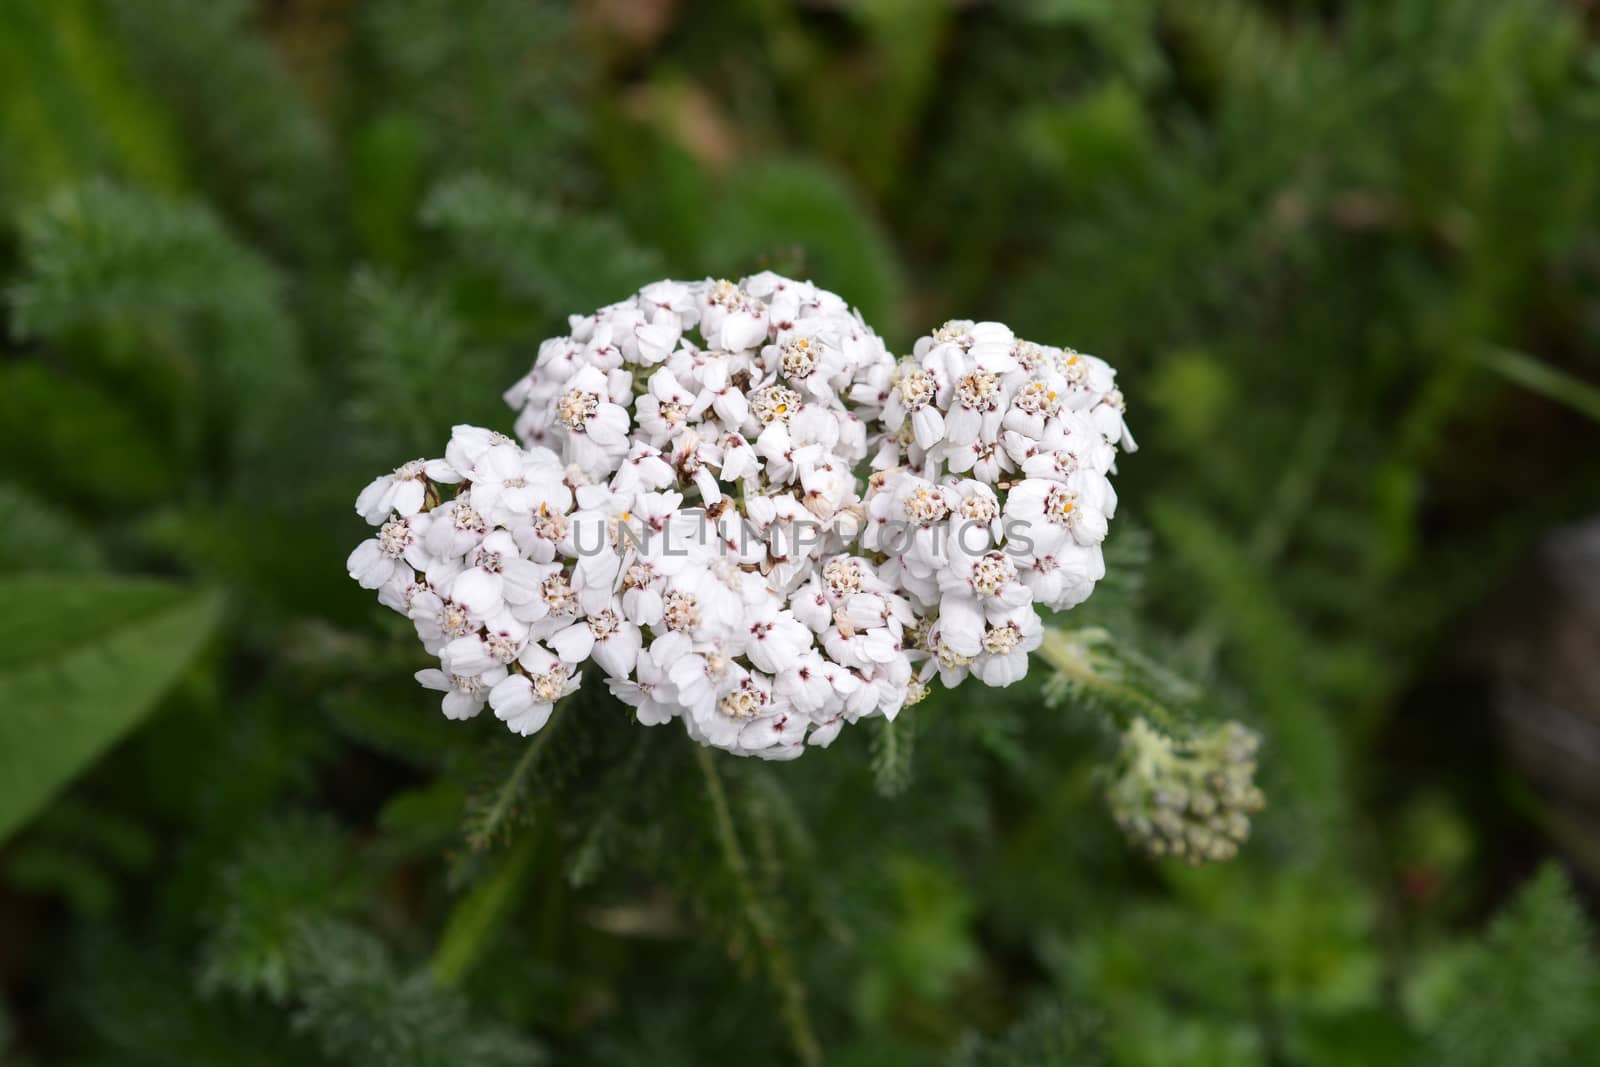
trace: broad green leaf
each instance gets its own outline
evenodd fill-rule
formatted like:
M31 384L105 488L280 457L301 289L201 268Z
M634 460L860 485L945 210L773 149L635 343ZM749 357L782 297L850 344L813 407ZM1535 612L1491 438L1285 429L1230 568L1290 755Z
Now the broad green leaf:
M147 714L199 648L217 622L221 606L219 595L147 580L76 576L28 575L0 579L0 600L14 608L0 616L0 841L36 812L57 790Z

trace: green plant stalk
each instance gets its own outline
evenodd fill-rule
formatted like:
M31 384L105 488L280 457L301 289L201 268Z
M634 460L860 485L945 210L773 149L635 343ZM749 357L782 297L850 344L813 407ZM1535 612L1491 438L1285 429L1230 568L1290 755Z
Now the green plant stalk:
M1165 705L1135 687L1122 684L1116 677L1097 669L1093 659L1093 649L1112 640L1109 632L1098 627L1069 630L1047 627L1037 654L1052 668L1070 681L1141 708L1156 723L1169 727L1172 721L1172 712Z
M444 933L430 963L430 970L436 982L445 987L456 987L478 962L532 870L536 853L536 837L529 832L516 844L493 875L479 883L454 906L447 921Z
M555 733L553 721L548 723L529 744L510 774L496 792L494 801L481 821L481 828L469 835L468 844L475 850L481 850L489 846L500 829L511 815L521 791L522 782Z
M434 979L445 987L457 985L478 962L519 889L532 871L536 838L526 833L492 875L478 884L453 906L430 966ZM556 731L552 721L527 746L509 776L501 784L479 830L468 835L468 844L477 851L486 848L509 816L521 791L521 784Z
M1563 405L1600 424L1600 388L1526 354L1505 348L1485 347L1474 355L1479 365L1524 388Z
M724 788L710 749L702 745L694 745L695 755L704 779L719 847L735 881L747 919L758 940L771 979L780 999L781 1011L796 1057L807 1067L821 1067L823 1054L806 1006L806 991L772 919L762 903L753 883L749 863L740 844Z

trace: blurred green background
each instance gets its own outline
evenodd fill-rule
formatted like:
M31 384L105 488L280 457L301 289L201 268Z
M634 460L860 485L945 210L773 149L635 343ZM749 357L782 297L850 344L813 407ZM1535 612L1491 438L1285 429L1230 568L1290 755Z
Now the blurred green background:
M0 1057L33 1064L694 1064L1559 1065L1597 1062L1600 980L1585 912L1600 873L1600 613L1592 516L1599 501L1600 349L1600 10L1586 0L590 0L0 0ZM966 688L785 766L720 759L712 798L680 731L640 729L598 701L526 743L487 720L448 724L410 677L422 653L342 569L363 528L350 503L373 474L440 449L454 421L510 427L499 395L564 322L657 277L729 276L765 267L809 277L856 303L898 349L948 317L1003 318L1025 336L1093 351L1118 366L1141 451L1123 460L1107 584L1061 624L1103 626L1262 732L1266 810L1237 862L1198 870L1143 860L1117 833L1101 797L1117 737L1090 708L1041 702L1042 667L1003 695Z

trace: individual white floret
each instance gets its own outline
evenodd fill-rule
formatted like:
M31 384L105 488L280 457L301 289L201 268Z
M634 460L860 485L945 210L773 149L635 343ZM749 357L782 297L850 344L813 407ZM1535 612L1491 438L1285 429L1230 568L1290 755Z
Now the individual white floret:
M487 696L496 716L514 732L526 736L536 733L548 722L556 702L579 688L580 677L572 667L535 642L525 649L518 661L519 673L511 674L494 685Z
M434 668L416 672L415 679L425 688L443 693L442 710L447 719L460 720L473 718L481 712L494 686L504 679L506 672L501 668L470 676L459 676Z
M393 514L402 517L414 516L423 509L428 481L450 484L460 480L460 475L444 460L418 460L406 463L389 474L377 478L359 494L356 504L356 512L374 526L382 524Z

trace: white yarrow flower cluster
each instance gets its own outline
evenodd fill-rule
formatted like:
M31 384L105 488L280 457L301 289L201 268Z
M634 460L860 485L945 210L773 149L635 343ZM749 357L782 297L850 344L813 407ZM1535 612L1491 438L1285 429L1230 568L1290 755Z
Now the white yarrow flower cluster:
M919 682L934 676L951 688L971 674L989 686L1006 686L1021 678L1043 632L1037 609L1065 610L1085 601L1105 571L1101 545L1118 500L1109 480L1118 448L1134 450L1112 368L1099 358L1019 339L1002 323L953 320L916 342L912 356L900 362L889 377L867 501L868 521L862 544L889 557L881 569L913 603L921 642L917 650Z
M519 734L539 730L588 663L647 726L679 719L695 741L737 753L783 760L833 740L846 723L896 713L922 697L935 670L948 685L970 673L995 686L1020 679L1041 632L1035 605L1064 608L1082 600L1103 571L1098 547L1116 500L1105 477L1125 433L1110 368L1094 358L1020 343L998 324L949 323L901 363L842 298L809 284L765 272L739 281L655 282L627 300L570 320L570 334L544 342L531 371L507 392L521 443L477 427L457 426L443 459L412 461L363 490L356 509L379 530L349 557L350 575L411 621L440 666L417 675L455 719L489 708ZM1036 528L1026 546L1017 524Z

